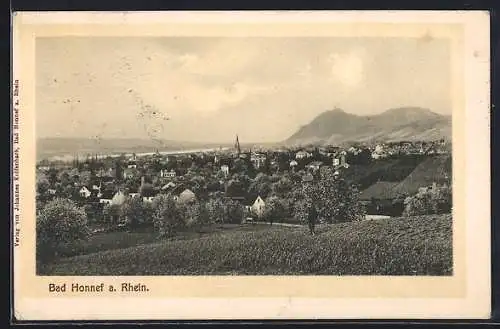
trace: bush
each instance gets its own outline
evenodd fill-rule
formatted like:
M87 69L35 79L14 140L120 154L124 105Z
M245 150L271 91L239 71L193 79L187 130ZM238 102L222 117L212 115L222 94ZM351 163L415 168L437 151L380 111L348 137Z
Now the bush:
M36 237L37 259L43 263L53 258L58 256L58 249L63 245L77 242L80 240L85 240L89 237L90 233L87 223L87 216L84 209L76 206L74 202L68 199L56 198L45 205L41 210L36 220Z
M451 212L452 196L452 192L451 187L445 186L439 187L434 185L430 188L419 191L415 196L406 198L404 202L405 207L403 214L405 216L411 216L424 215L448 213Z

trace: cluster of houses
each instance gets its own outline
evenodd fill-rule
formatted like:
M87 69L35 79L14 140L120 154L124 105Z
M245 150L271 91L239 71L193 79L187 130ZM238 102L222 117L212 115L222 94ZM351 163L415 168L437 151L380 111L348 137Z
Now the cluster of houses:
M183 202L196 199L202 188L188 176L191 167L195 164L205 170L196 175L216 177L216 189L220 187L220 191L224 194L226 184L233 174L236 159L247 164L254 172L265 172L274 174L287 171L301 173L303 182L311 182L322 166L334 167L334 176L340 176L344 170L350 167L349 160L368 153L368 157L374 160L403 153L410 154L429 154L445 152L447 145L444 141L429 143L391 143L371 145L359 145L342 148L331 146L318 147L314 146L289 149L242 151L237 138L234 149L181 154L177 155L162 155L158 152L139 157L134 154L116 159L109 157L100 159L89 156L84 162L74 161L70 163L52 163L45 161L37 166L37 175L45 175L65 173L69 178L77 176L81 179L74 179L72 188L77 189L76 196L82 203L121 205L128 197L140 197L145 202L151 202L155 196L161 193L173 195L175 199ZM266 204L259 195L250 200L245 197L235 196L235 200L241 201L247 210L258 216L262 214ZM55 196L61 191L61 183L57 181L59 188L52 184L48 190L48 194ZM82 177L88 177L85 181Z
M423 141L413 142L403 142L381 143L375 145L370 148L372 158L376 160L396 155L426 155L449 154L451 151L451 144L445 140L440 140L438 141L431 141L427 142Z

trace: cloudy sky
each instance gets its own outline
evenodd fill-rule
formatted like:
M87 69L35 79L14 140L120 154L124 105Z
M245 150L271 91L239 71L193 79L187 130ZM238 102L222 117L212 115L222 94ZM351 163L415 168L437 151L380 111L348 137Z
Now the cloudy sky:
M202 38L198 37L160 38L59 37L55 38L38 38L36 46L36 91L37 137L92 137L111 138L120 137L147 138L151 137L189 141L232 142L236 133L242 142L270 142L284 140L320 113L338 106L347 112L362 115L379 113L390 108L405 106L425 107L439 113L451 114L450 85L450 63L449 42L440 39L382 38Z

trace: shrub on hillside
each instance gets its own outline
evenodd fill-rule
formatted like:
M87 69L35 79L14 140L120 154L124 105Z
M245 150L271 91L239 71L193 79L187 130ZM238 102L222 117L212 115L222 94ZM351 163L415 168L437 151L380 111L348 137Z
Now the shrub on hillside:
M57 198L44 205L36 219L36 245L37 257L41 262L45 262L58 255L58 250L62 245L69 244L86 239L90 236L90 231L87 224L87 216L84 209L76 206L74 202L68 199Z
M411 216L424 215L448 213L451 212L452 196L452 191L450 186L443 186L439 187L435 185L430 188L423 189L413 196L406 198L404 202L405 206L403 214L405 216Z

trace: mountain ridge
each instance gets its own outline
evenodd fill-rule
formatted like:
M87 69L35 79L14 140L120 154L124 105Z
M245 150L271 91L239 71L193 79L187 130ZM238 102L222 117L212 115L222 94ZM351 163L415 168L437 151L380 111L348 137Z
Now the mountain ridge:
M323 143L328 144L342 143L347 141L354 142L384 141L417 140L451 139L451 116L439 114L426 108L416 107L400 107L389 109L380 113L366 116L349 113L339 108L332 109L321 113L307 124L302 126L292 135L283 142L288 145L293 144Z

